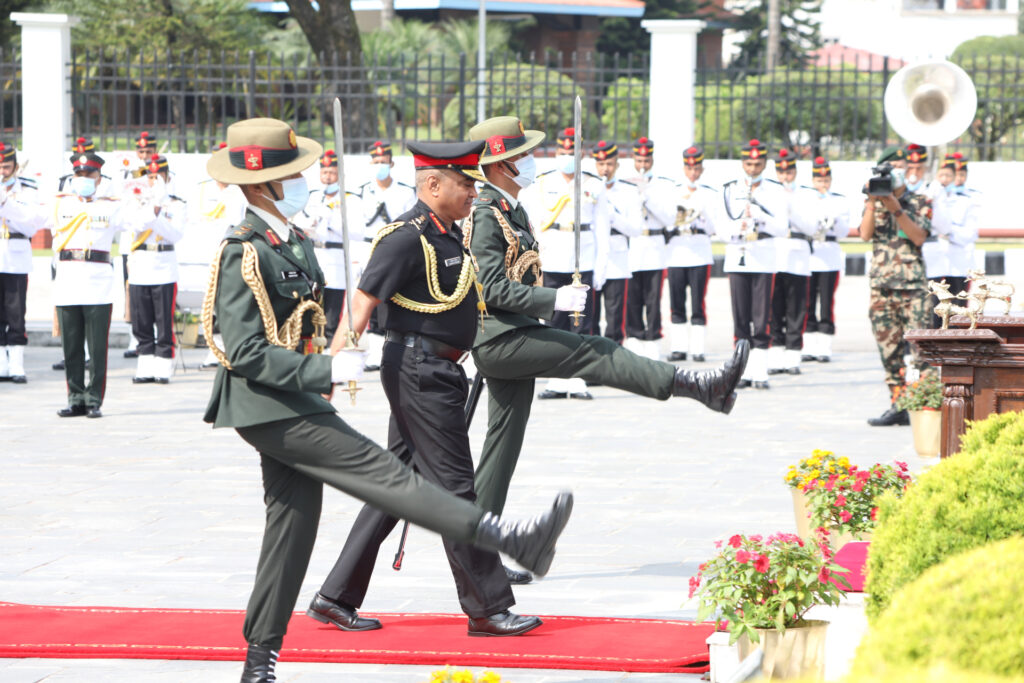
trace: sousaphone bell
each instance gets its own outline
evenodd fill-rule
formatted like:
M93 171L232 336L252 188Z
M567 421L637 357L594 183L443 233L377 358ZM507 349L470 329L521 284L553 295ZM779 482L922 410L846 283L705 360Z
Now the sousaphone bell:
M959 66L947 61L930 61L905 66L894 75L885 89L883 102L886 119L895 132L908 141L927 146L938 146L955 140L968 128L974 119L977 107L977 92L971 79Z

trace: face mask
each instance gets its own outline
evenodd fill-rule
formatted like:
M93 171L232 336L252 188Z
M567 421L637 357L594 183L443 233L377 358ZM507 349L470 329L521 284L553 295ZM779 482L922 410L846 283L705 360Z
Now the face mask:
M382 182L390 177L390 164L376 164L375 175L377 180Z
M653 176L653 171L652 169L650 170L645 170L643 174L643 178L650 180Z
M304 177L300 177L281 181L283 194L283 199L273 201L279 212L286 218L290 218L303 210L308 202L309 195L307 183Z
M335 182L326 186L324 189L325 194L331 195L335 194L339 191L340 187L339 183Z
M748 185L753 185L761 182L763 177L763 173L756 176L746 176L746 181Z
M792 190L794 185L794 181L780 181L780 183L783 187L784 189L788 190Z
M827 197L829 195L829 191L823 191L819 190L817 191L819 198L823 199Z
M559 168L560 172L566 175L573 175L575 172L575 159L573 155L564 155Z
M518 159L514 164L519 174L511 179L521 188L525 188L532 184L535 180L537 172L535 158L531 155Z
M17 179L17 175L11 175L9 178L2 181L3 188L8 188L12 187L15 183Z
M95 179L84 176L74 176L71 180L70 186L73 192L81 197L90 197L95 193L96 187Z
M905 176L905 182L908 192L915 192L922 186L924 181L923 178L912 177L910 176Z

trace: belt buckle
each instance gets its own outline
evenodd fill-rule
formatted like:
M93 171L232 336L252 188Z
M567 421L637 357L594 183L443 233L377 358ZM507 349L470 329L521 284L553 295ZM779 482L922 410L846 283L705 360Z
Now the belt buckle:
M744 240L750 242L758 240L758 234L755 230L744 235Z

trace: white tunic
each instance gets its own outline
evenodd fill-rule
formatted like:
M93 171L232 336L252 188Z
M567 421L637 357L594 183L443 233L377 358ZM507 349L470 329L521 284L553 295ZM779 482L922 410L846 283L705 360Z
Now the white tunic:
M573 180L556 171L550 171L540 175L535 183L520 193L519 198L537 234L541 264L544 271L562 273L572 273L575 269L575 257ZM594 270L596 262L596 238L594 228L598 200L603 192L603 180L585 172L581 184L580 223L590 228L580 232L580 258L579 271L584 272Z
M363 217L361 223L362 235L371 240L375 237L381 228L395 221L403 214L413 208L417 200L415 188L392 178L390 185L386 188L382 188L375 179L360 186L356 193L360 197Z
M55 253L63 249L72 249L110 252L112 243L117 233L125 228L121 212L121 203L111 198L97 198L89 202L75 195L58 195L54 209L47 217L48 226L52 233ZM113 302L114 269L111 264L85 261L62 261L57 258L56 262L56 276L53 286L54 304L58 306L109 304ZM84 216L80 223L75 219Z
M810 266L811 246L807 239L792 236L776 238L777 272L801 276L809 276L811 271ZM812 234L793 221L794 205L800 203L802 195L811 192L810 188L800 187L788 188L780 184L780 188L788 200L787 209L790 215L789 234L797 233Z
M676 235L668 242L667 267L689 267L709 265L713 263L711 240L716 231L716 222L720 221L721 207L721 194L710 186L699 184L692 190L685 181L677 185L675 191L676 213L676 222L682 219L683 210L691 210L696 212L696 217L690 225L690 232Z
M640 235L630 240L629 261L631 272L661 270L665 268L667 251L664 231L673 225L676 215L676 205L674 201L675 182L662 176L646 179L632 179L641 201L642 222Z
M843 195L831 192L823 195L812 188L806 188L800 194L792 207L791 224L799 231L814 237L810 259L810 272L829 272L842 270L845 264L845 260L839 240L849 234L849 209L847 200Z
M29 274L32 270L32 254L31 237L45 225L48 212L46 206L40 203L35 183L30 180L19 179L2 195L6 198L0 206L0 272L14 274Z
M327 289L345 290L346 259L344 250L340 246L343 242L343 237L339 204L339 192L327 196L321 188L312 192L304 212L295 218L295 221L314 242L316 256L326 280ZM346 208L348 216L347 222L349 231L350 245L354 254L362 251L360 245L364 236L363 208L359 196L346 191ZM357 282L356 272L352 274L353 283ZM359 258L355 257L353 259L358 269Z
M175 250L159 251L161 245L175 245L184 236L186 220L186 202L176 197L168 196L154 204L132 205L132 201L125 202L122 212L126 224L132 227L127 232L130 236L128 263L129 285L156 285L176 283L178 279L178 256ZM159 214L154 213L155 206L160 206Z
M629 241L640 233L642 221L640 198L634 185L627 181L613 179L612 186L602 183L604 188L599 198L593 227L597 246L597 256L595 268L595 287L609 280L629 279L632 274L629 264Z
M727 242L724 272L751 273L775 273L777 264L775 242L773 238L749 239L756 234L779 236L787 234L789 227L788 200L781 186L777 182L763 180L751 190L744 179L728 182L722 187L723 207L722 219L718 232Z
M941 217L937 223L933 220L931 236L937 237L934 241L926 241L922 246L922 251L925 262L927 278L954 277L966 277L969 269L973 267L973 257L974 245L978 237L979 193L967 190L965 194L957 193L936 195L933 201L933 216Z

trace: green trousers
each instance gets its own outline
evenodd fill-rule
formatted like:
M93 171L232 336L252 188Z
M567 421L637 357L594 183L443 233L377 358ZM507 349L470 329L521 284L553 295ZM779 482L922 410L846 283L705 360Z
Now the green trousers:
M260 453L266 506L265 528L253 591L248 604L243 633L247 642L279 650L298 597L315 541L322 503L322 485L326 483L391 515L438 533L455 542L472 542L484 510L426 481L392 454L351 428L334 413L324 413L236 429L239 434Z
M112 311L112 304L57 306L64 355L69 405L100 408L104 398L107 369L108 340ZM84 383L86 366L85 354L86 344L89 352L89 384Z
M509 485L521 450L533 399L535 379L539 377L558 378L580 377L589 383L598 383L659 400L668 399L672 394L675 372L673 365L638 356L606 337L581 334L539 325L511 330L474 349L473 356L476 367L486 379L488 391L488 429L475 478L478 506L497 515L503 510Z

